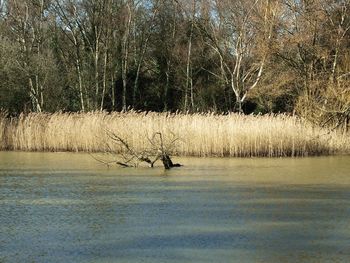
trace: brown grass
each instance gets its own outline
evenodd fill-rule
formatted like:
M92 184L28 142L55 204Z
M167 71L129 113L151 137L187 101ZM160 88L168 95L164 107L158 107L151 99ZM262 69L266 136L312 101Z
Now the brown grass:
M169 140L175 137L179 138L173 154L187 156L237 156L241 157L256 156L267 156L271 157L288 156L302 156L341 153L350 151L350 142L348 134L342 134L336 131L331 132L312 125L296 117L284 115L241 115L237 114L217 115L212 113L202 114L180 114L135 112L131 111L126 113L113 113L109 114L105 112L77 113L34 113L22 115L15 119L6 119L4 114L0 115L0 149L32 151L77 151L100 152L108 151L110 146L114 151L120 151L119 145L112 144L106 133L108 129L126 140L137 150L143 150L149 146L149 138L156 132L162 132L165 138Z

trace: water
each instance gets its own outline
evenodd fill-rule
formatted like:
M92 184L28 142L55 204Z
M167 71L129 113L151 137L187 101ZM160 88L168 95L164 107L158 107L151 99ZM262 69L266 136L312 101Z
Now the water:
M325 157L298 159L175 159L186 166L165 172L161 167L132 169L114 168L108 169L96 162L88 154L48 153L28 153L0 152L0 262L151 262L350 262L350 157Z

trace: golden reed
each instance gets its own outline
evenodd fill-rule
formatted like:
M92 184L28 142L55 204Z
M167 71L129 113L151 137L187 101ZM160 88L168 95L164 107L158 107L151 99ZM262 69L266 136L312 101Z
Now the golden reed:
M112 143L107 131L111 131L124 139L137 150L147 149L149 145L149 139L156 132L161 132L166 140L172 140L175 136L178 140L172 154L186 156L202 156L260 157L304 156L343 153L349 153L350 149L349 136L336 131L331 132L312 125L297 117L284 115L243 115L235 114L219 115L212 113L201 114L159 113L151 113L130 111L125 113L92 112L88 113L37 113L23 114L16 118L9 119L0 113L0 150L46 151L70 151L103 152L112 150L120 153L123 149L118 145Z

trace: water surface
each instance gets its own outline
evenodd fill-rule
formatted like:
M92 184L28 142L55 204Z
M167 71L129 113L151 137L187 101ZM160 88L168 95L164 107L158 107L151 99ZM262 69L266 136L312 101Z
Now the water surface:
M165 172L161 167L132 169L114 168L109 169L94 161L88 154L56 153L34 153L0 152L0 262L148 262L152 263L163 262L350 262L350 156L295 159L208 159L188 158L176 159L186 166Z

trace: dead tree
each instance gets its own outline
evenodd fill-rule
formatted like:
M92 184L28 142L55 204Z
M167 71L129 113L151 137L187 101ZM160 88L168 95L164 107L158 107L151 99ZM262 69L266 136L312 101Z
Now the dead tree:
M153 135L152 140L149 140L152 146L156 148L157 154L156 156L158 161L159 158L162 162L165 169L169 169L175 167L179 167L182 165L177 163L174 164L171 159L170 156L170 152L169 154L170 149L177 140L177 138L176 138L171 141L169 146L167 148L164 144L162 133L158 132ZM158 136L159 140L157 143L156 139Z
M160 160L162 163L165 169L170 169L174 167L179 167L183 165L177 163L173 163L170 156L171 150L178 139L173 135L174 138L167 144L164 143L163 135L160 132L154 133L152 137L148 139L150 145L148 149L141 151L136 151L127 141L116 134L110 131L106 131L109 139L121 147L119 156L121 160L105 161L94 156L92 156L94 159L108 166L115 164L124 167L137 167L141 163L146 163L153 168L155 163ZM114 154L116 152L112 150L110 146L108 146L108 152Z

